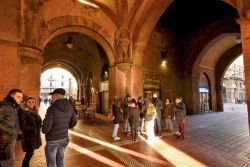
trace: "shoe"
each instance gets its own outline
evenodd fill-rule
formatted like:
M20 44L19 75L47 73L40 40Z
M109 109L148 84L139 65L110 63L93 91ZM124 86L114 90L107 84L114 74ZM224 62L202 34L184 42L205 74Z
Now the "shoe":
M182 133L178 132L176 133L175 134L175 135L180 136L182 135L180 134Z
M132 141L135 142L136 140L137 139L133 139L132 137Z
M115 137L114 139L115 141L120 140L120 137Z

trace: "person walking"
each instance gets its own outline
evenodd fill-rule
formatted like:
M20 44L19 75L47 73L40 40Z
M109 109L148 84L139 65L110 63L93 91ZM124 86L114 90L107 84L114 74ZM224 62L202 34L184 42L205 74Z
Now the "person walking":
M26 100L24 108L19 112L21 133L21 143L23 151L26 152L25 156L22 163L22 167L29 167L29 163L34 153L34 150L39 148L42 144L41 139L40 130L42 122L41 118L38 114L38 112L36 108L36 99L33 97L28 97Z
M21 90L17 89L11 89L8 94L1 103L0 112L0 139L1 143L0 144L1 148L6 147L5 155L1 155L0 160L0 165L3 167L15 167L15 152L16 138L17 138L20 127L19 128L18 113L19 105L20 105L23 99L23 93Z
M46 140L45 153L47 165L47 167L63 167L64 165L64 152L69 142L68 135L68 130L69 128L73 128L77 123L77 119L74 110L73 106L70 103L68 99L64 98L65 94L65 90L61 88L56 88L53 92L49 93L52 97L52 105L48 108L44 119L42 125L42 131L45 135Z
M175 113L175 117L177 118L175 118L179 126L179 135L178 135L182 141L184 138L184 134L185 126L184 122L186 118L186 107L184 103L183 102L181 97L177 97L175 101L174 111Z

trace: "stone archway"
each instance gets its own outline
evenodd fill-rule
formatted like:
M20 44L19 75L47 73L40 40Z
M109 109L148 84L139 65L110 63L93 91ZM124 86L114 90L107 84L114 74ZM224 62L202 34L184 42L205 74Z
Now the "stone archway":
M200 112L203 113L210 111L211 107L212 109L211 92L211 83L209 77L206 73L202 73L204 74L201 74L199 82L199 98L200 100L198 102L200 106Z
M110 65L114 65L115 61L115 58L114 53L112 48L114 40L111 34L97 23L91 20L82 17L76 16L62 16L60 17L51 19L51 20L47 22L47 28L43 30L43 36L41 40L39 48L44 48L49 41L59 35L62 34L70 32L75 32L79 33L84 34L92 38L103 48L107 55L109 62Z
M72 76L76 79L78 92L77 91L78 98L81 97L82 92L81 91L81 77L82 75L78 68L76 67L72 64L69 63L71 62L67 62L60 60L55 60L52 62L48 62L44 65L43 65L41 70L41 74L47 70L53 68L60 68L64 69L72 74Z
M199 105L195 102L199 101L198 97L199 91L198 93L199 87L199 78L201 74L205 72L208 76L210 80L211 84L211 89L212 111L222 110L221 109L217 104L221 103L222 98L219 92L222 92L222 90L218 84L218 82L216 79L216 73L217 75L216 68L217 68L219 59L229 50L237 45L236 41L235 43L235 38L237 37L238 33L226 33L218 36L207 44L201 52L195 61L192 70L192 95L193 113L197 113L199 110Z
M155 27L156 24L164 12L173 1L150 1L151 2L147 2L151 5L147 5L144 9L143 7L140 12L137 12L137 13L132 21L131 20L130 26L133 33L133 40L134 44L133 49L133 64L137 66L141 66L142 64L142 60L144 53L144 51L147 46L149 40L150 40L152 32ZM142 17L139 20L138 17ZM147 13L149 14L144 14Z
M224 100L224 98L223 94L225 90L223 84L223 77L226 71L226 70L233 61L241 54L242 54L242 48L241 44L239 44L229 50L224 54L221 56L217 63L215 71L217 95L217 104L219 112L224 110L223 104Z

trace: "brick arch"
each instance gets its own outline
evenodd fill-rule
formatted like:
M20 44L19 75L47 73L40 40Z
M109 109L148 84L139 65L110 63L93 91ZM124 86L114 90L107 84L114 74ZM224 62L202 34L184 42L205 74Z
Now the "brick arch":
M70 16L66 15L68 16L62 16L54 18L48 21L46 27L42 31L43 36L42 36L39 48L44 48L49 41L59 35L64 33L71 32L75 32L84 34L94 39L105 51L107 55L109 62L110 65L113 65L115 61L114 53L112 48L113 44L113 37L110 32L106 30L101 26L97 23L91 20L87 19L83 17L75 16Z
M212 107L213 111L217 110L218 99L219 100L216 94L216 91L218 91L218 82L216 79L217 72L216 71L216 67L219 66L218 64L219 59L229 50L237 45L237 44L234 39L235 39L238 34L239 33L225 33L218 36L209 42L200 53L196 59L192 68L192 97L193 95L192 99L193 111L197 111L199 107L197 102L199 95L198 97L199 78L200 74L206 72L207 76L209 76L211 86L211 90L212 94L211 93Z
M158 21L164 12L173 1L174 0L164 1L166 0L162 1L154 0L156 1L151 0L143 2L147 4L141 5L146 7L138 9L136 14L130 24L130 29L132 30L134 46L133 44L133 64L141 66L142 64L142 60L144 57L144 52L151 37L151 35Z
M82 73L81 75L80 69L79 69L69 62L64 61L57 59L49 62L48 62L42 66L41 73L42 73L47 70L51 68L62 68L68 71L74 76L77 81L81 79L82 77Z
M229 50L224 54L222 55L218 61L215 71L216 75L215 78L216 76L216 83L219 85L224 85L222 84L223 80L223 77L227 69L232 63L233 61L239 57L242 53L242 46L243 45L239 44Z

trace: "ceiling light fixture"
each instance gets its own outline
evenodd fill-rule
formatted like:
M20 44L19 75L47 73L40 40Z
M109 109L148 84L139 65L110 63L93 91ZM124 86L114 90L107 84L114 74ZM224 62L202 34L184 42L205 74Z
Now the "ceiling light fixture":
M73 46L72 39L72 37L68 37L68 38L66 42L66 47L70 49L73 48L74 44Z
M241 39L240 33L239 35L237 35L236 39L235 37L235 41L237 44L241 43L242 40Z
M95 4L85 0L77 0L80 2L87 5L91 6L95 8L99 8L99 6L95 5Z

